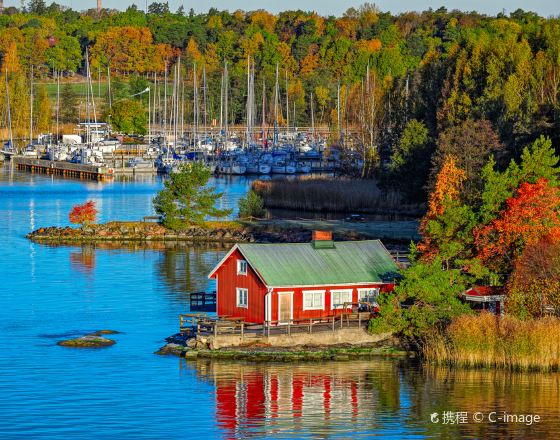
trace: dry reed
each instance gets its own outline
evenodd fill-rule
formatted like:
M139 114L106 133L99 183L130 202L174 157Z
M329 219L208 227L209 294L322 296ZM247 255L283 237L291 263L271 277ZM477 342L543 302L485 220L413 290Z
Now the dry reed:
M342 178L332 178L312 176L306 176L299 179L282 179L267 181L256 180L253 184L253 190L263 198L265 207L270 208L304 211L321 212L346 212L367 213L398 214L416 216L422 214L422 207L418 205L410 205L403 203L401 195L393 191L382 191L373 180L369 180Z
M526 371L530 370L551 371L556 371L560 369L560 319L553 317L547 317L524 321L508 315L498 317L486 312L478 315L467 315L459 317L453 320L444 333L435 333L429 336L425 342L424 351L425 358L429 361L442 364L452 364L469 367L493 367Z

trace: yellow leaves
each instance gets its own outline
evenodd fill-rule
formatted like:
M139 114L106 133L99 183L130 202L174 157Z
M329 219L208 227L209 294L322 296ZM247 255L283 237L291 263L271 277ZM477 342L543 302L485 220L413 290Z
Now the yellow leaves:
M466 172L456 165L456 159L452 156L447 156L444 161L440 171L437 176L433 192L430 195L428 211L425 218L434 218L444 213L444 202L446 199L451 200L458 200L463 183L466 179Z
M21 67L18 53L17 52L17 46L15 42L10 42L5 50L2 50L3 57L2 62L2 70L5 71L7 70L10 73L20 73Z
M259 32L257 32L251 36L243 37L240 41L240 46L242 50L243 56L242 58L246 58L248 56L254 57L254 56L260 49L264 41L263 35Z
M355 39L357 31L358 25L357 20L347 17L343 17L335 20L335 25L340 34L345 37L351 39Z
M300 69L301 74L305 77L309 77L320 65L320 55L318 52L318 45L313 45L309 47L307 55L302 59Z
M209 17L206 27L209 29L218 30L223 28L222 18L218 15L213 15Z
M260 27L270 33L273 33L275 29L277 18L273 15L266 11L262 10L259 10L254 12L251 16L251 23L255 25Z
M192 60L200 64L203 60L203 56L201 53L195 40L191 37L188 43L185 51L188 57L192 58Z
M381 40L377 39L372 39L370 40L359 40L356 44L357 49L359 50L363 50L371 54L377 52L381 49L382 45L382 44Z
M295 72L298 66L296 60L292 57L290 46L284 42L280 42L276 49L281 58L281 62L280 63L284 68L290 72Z

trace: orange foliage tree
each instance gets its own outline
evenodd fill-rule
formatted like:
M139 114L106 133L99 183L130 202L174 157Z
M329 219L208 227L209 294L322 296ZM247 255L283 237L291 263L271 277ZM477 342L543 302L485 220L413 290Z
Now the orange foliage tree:
M73 207L69 214L69 219L71 223L75 224L79 224L83 226L89 225L95 222L98 211L95 206L95 201L89 201L82 205L77 205Z
M418 245L418 250L422 253L425 258L430 259L437 253L437 246L432 239L427 231L429 222L444 214L446 204L459 201L463 183L466 178L466 174L461 168L457 167L455 157L448 155L444 160L441 168L436 178L434 188L430 195L428 209L420 224L420 232L423 238Z
M508 312L522 318L542 316L550 308L556 311L560 310L560 242L547 237L532 245L528 245L523 252L515 261L512 274L506 286L508 295L506 304Z
M526 245L533 245L546 237L553 242L560 242L560 189L550 185L546 179L542 178L533 184L529 183L522 183L517 191L516 195L507 200L506 207L494 221L475 230L475 243L480 259L491 267L503 270L505 266L510 266L515 257L519 256Z

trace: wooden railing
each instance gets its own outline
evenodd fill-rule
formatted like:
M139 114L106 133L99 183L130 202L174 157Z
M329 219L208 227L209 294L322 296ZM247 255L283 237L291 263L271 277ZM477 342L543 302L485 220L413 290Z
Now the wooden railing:
M346 311L341 314L304 319L267 321L262 325L246 324L243 317L220 317L208 316L203 313L180 314L180 332L185 333L215 335L240 335L242 339L246 337L269 337L275 335L298 333L307 333L311 334L319 332L330 331L334 332L345 327L354 326L360 328L370 320L371 316L370 312L360 312Z

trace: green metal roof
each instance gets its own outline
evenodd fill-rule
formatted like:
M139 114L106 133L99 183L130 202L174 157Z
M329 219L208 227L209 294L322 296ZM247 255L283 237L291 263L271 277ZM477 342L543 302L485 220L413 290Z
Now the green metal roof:
M310 243L284 244L239 244L238 248L250 264L259 274L267 285L275 287L292 286L332 285L383 282L383 274L399 271L397 265L381 242L377 239L368 241L334 242L334 248L316 248Z

